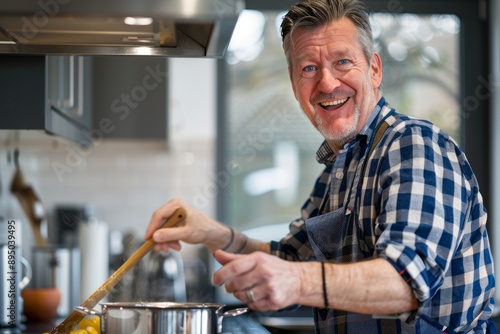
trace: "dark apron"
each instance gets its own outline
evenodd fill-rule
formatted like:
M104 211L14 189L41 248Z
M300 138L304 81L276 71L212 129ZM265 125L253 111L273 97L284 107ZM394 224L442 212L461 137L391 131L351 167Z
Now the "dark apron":
M362 182L356 182L360 175L355 175L352 183L358 185L355 190L352 186L349 191L348 202L344 207L334 211L323 213L329 201L329 189L320 207L319 215L305 220L305 225L308 236L316 260L339 263L346 263L362 261L373 257L373 252L367 244L358 225L359 220L357 213L359 209L357 193L360 192ZM323 308L314 308L314 317L316 328L316 333L327 334L339 333L364 334L400 333L409 334L439 334L443 333L454 334L455 332L439 324L434 320L424 315L420 315L417 321L410 324L405 322L408 314L402 320L396 317L381 319L375 319L372 315L368 315ZM496 334L496 329L491 319L488 333ZM349 203L354 203L354 209L350 209Z
M372 257L372 255L363 250L363 243L359 237L357 225L353 224L355 213L344 214L344 208L321 215L307 219L305 222L308 235L316 260L339 263L345 263L361 261ZM371 315L360 314L349 312L323 308L314 308L314 317L317 334L325 334L343 333L350 334L391 334L395 333L412 334L455 334L456 332L439 324L434 320L422 314L415 323L409 324L397 317L388 319L375 318ZM490 318L487 333L496 334L497 332L494 323Z

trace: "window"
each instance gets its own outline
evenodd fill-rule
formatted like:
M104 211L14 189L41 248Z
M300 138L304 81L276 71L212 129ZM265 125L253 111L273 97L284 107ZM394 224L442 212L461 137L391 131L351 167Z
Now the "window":
M248 12L241 16L242 27L249 33L238 42L238 26L225 60L219 60L218 171L227 171L232 179L220 187L217 211L219 219L242 230L246 230L282 223L284 229L272 228L277 233L266 237L274 239L283 235L290 221L298 217L300 207L308 196L314 181L322 168L315 160L315 152L323 140L302 113L292 93L278 29L284 10L295 1L277 4L258 0L248 0L247 5ZM381 55L384 67L383 95L400 112L431 120L455 138L464 149L477 175L488 209L490 185L488 180L489 162L489 123L488 102L478 91L483 92L488 68L485 40L487 26L477 2L465 0L425 3L395 1L400 5L389 9L386 1L368 0L377 50Z

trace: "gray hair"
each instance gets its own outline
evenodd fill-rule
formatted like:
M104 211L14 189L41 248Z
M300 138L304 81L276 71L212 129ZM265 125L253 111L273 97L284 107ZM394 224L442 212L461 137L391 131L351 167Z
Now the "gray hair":
M312 29L320 27L333 21L337 21L345 17L351 20L357 28L359 42L362 48L364 56L369 64L374 51L374 46L371 27L369 20L369 13L367 8L363 2L359 0L302 0L293 6L284 17L281 26L281 33L285 55L290 68L291 68L290 50L291 46L291 37L296 28Z

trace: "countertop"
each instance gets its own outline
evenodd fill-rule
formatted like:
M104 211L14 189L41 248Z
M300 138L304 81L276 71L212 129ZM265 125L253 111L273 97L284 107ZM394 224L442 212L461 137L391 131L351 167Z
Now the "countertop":
M241 316L230 317L223 320L223 329L222 334L267 334L272 332L269 331L257 321L255 317L251 315L239 315ZM0 328L0 334L40 334L44 332L50 332L60 321L56 320L43 322L29 323L23 323L21 328Z
M224 319L223 324L223 330L222 334L238 334L250 333L254 334L295 333L314 333L314 330L311 331L311 319L303 316L308 314L304 312L299 312L295 318L291 317L291 322L282 323L282 318L287 318L293 313L289 312L282 317L277 317L275 313L270 317L255 316L255 314L243 315L235 317ZM50 322L26 324L23 324L23 329L13 328L0 328L0 334L39 334L45 331L49 331L55 327L55 321ZM500 316L493 317L498 328L500 328ZM304 320L300 325L295 324L290 327L293 321ZM273 324L282 328L273 328ZM306 331L303 326L308 326ZM262 322L265 326L261 325Z
M264 334L287 333L298 333L302 334L309 333L314 333L314 325L310 308L306 307L301 307L297 310L293 311L267 312L262 313L250 311L242 315L232 317L228 317L223 320L223 329L221 334ZM0 334L40 334L44 332L49 332L66 318L58 318L50 321L40 322L23 322L21 328L0 328Z

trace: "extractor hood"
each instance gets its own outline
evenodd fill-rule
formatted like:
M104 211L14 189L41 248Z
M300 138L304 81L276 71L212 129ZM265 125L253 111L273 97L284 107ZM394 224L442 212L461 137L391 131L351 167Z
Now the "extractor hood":
M168 56L177 57L222 57L228 45L238 17L244 6L244 0L37 0L0 0L0 54L11 54L136 55Z

